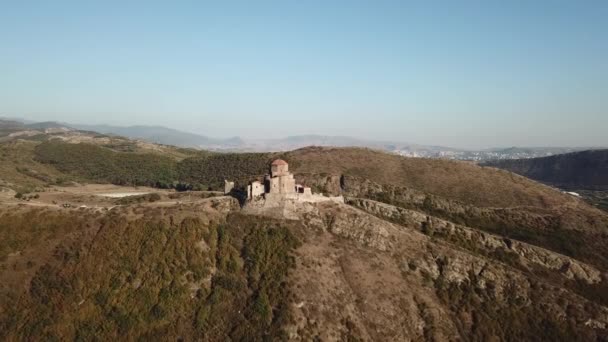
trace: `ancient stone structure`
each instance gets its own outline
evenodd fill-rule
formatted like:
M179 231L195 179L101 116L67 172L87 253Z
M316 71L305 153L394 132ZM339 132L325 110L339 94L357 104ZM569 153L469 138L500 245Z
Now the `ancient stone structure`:
M230 182L226 180L225 181L224 194L229 194L233 189L235 185L235 183L234 182Z
M312 192L310 187L305 187L299 184L296 184L296 193L306 195L312 195Z
M288 202L294 203L301 202L317 202L332 201L340 203L344 203L343 196L331 197L327 197L320 194L313 194L310 187L306 187L300 184L296 184L294 175L290 173L288 163L281 159L277 159L271 163L269 172L264 178L264 182L256 181L250 182L246 189L247 193L247 200L250 205L259 206L270 208L284 205ZM231 188L235 185L231 182L226 182L226 189Z
M250 199L255 198L261 196L265 193L265 189L264 185L260 182L259 181L255 181L250 183L250 184L247 188L247 198Z
M266 198L270 197L277 198L293 195L297 193L307 193L312 194L309 188L305 188L300 185L296 185L294 177L289 171L288 167L288 163L281 159L277 159L270 164L270 172L265 176L263 185L260 181L252 181L247 187L247 198L251 200L262 197Z
M272 194L291 194L296 193L296 186L294 177L288 170L288 163L281 159L277 159L271 163L270 172L265 178L266 192Z

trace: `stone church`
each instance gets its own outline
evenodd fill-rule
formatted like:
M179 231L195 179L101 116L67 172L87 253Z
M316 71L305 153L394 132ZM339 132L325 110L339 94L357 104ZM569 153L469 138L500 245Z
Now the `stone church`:
M272 197L292 197L292 195L301 194L312 194L311 189L296 184L294 176L289 171L288 163L280 158L271 163L270 168L270 172L265 176L263 185L260 181L251 182L247 188L247 195L248 199L254 199L257 197L264 196L265 198Z
M269 172L264 178L264 182L256 181L250 182L246 187L248 207L251 205L272 208L290 202L318 202L331 201L344 203L343 196L327 197L322 194L313 194L311 188L297 184L293 174L289 172L289 167L287 162L281 159L276 159L270 165ZM225 181L225 194L231 193L235 185L234 182Z
M270 174L266 175L265 180L265 187L267 193L271 193L287 194L296 192L295 185L296 187L294 176L289 172L288 167L288 163L281 159L277 159L271 163L270 170Z

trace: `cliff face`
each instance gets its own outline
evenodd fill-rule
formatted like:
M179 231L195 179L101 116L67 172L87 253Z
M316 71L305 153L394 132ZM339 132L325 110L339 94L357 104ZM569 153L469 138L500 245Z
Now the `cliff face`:
M367 340L431 340L448 341L459 335L462 339L543 340L552 336L568 339L595 339L606 335L608 311L592 294L582 293L575 284L579 282L591 286L605 286L601 271L589 265L544 249L515 241L507 240L410 210L405 210L373 201L353 199L350 203L365 210L332 203L325 203L303 208L300 213L307 231L301 245L296 251L296 270L289 279L295 297L292 306L294 321L285 328L293 339L307 339L338 340L352 338Z
M590 284L596 284L602 281L601 272L596 268L566 256L532 245L492 234L488 234L472 228L460 225L419 212L365 199L352 198L348 203L374 215L419 231L432 237L439 237L477 253L488 256L498 256L502 254L508 258L510 262L522 269L530 270L540 267L544 268L548 271L553 271L566 280L575 280Z
M491 166L510 171L538 181L566 189L603 190L608 190L608 150L590 150L547 157L515 160L504 160L484 163L487 166Z
M412 188L399 186L392 184L381 184L364 178L345 175L305 175L308 183L326 190L327 193L341 194L347 197L369 199L406 209L412 209L457 224L477 229L481 231L524 242L575 258L608 270L608 215L586 204L583 200L561 194L557 191L551 190L558 197L540 201L540 205L534 206L526 205L507 207L494 207L480 206L431 194Z
M321 217L317 223L318 234L303 246L310 255L298 254L302 260L314 254L315 259L301 264L306 268L296 273L308 298L298 297L301 323L295 331L315 331L323 337L356 335L375 340L414 338L445 340L458 335L465 339L531 340L568 339L580 340L605 338L608 291L606 253L608 218L604 213L590 207L580 200L572 199L559 206L498 208L480 207L428 194L409 188L376 183L366 179L348 176L308 175L308 180L346 194L349 207L319 207L303 216L304 221L313 223L312 217ZM571 317L580 317L586 306L603 313L574 323ZM357 304L335 311L335 296L347 298ZM319 316L335 318L331 327L309 317L316 312ZM317 283L333 284L334 290L324 294ZM318 246L330 246L334 248L330 253ZM579 323L584 329L575 328ZM308 305L315 308L302 309Z

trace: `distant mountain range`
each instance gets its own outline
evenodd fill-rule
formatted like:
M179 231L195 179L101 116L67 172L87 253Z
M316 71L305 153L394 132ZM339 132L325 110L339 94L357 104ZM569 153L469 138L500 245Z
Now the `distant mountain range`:
M129 126L95 125L66 123L50 121L46 122L30 122L23 120L12 118L0 118L0 127L9 127L13 129L19 128L45 131L50 129L77 130L95 132L104 134L121 136L132 139L137 139L159 144L175 146L217 150L230 150L243 146L244 142L240 138L236 137L224 139L218 138L212 138L205 136L160 126L147 126L143 125Z
M134 139L139 139L166 145L172 145L182 147L209 148L215 148L228 149L242 146L244 142L238 137L223 139L212 138L192 133L177 130L160 126L147 126L141 125L124 127L118 126L100 125L67 124L71 127L81 130L93 131L98 133L118 135Z
M277 139L255 139L245 140L239 137L225 138L215 138L165 127L140 125L129 126L98 125L63 123L50 121L46 122L34 122L13 118L0 118L0 130L10 129L39 130L49 133L59 132L67 129L97 132L103 134L123 136L132 139L137 139L159 144L227 152L275 152L292 150L308 146L363 147L381 150L409 157L437 158L463 160L482 161L501 159L523 159L548 156L591 149L591 147L572 148L568 147L519 147L497 148L478 150L469 150L440 146L421 145L394 141L385 141L369 140L346 136L304 135L293 136Z

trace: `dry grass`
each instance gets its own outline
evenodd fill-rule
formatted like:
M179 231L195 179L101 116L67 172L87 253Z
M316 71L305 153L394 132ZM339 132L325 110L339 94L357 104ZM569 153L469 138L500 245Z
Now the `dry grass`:
M286 153L285 157L290 163L292 170L297 173L313 173L342 174L366 178L378 183L407 187L442 197L481 207L504 207L527 206L549 207L566 203L572 200L556 190L509 172L487 167L483 167L467 162L419 158L408 158L373 150L360 148L330 148L310 147Z
M38 142L19 140L0 144L0 187L4 186L9 187L22 192L28 192L36 188L39 188L51 182L55 182L63 177L63 174L50 165L41 164L34 160L34 149Z

